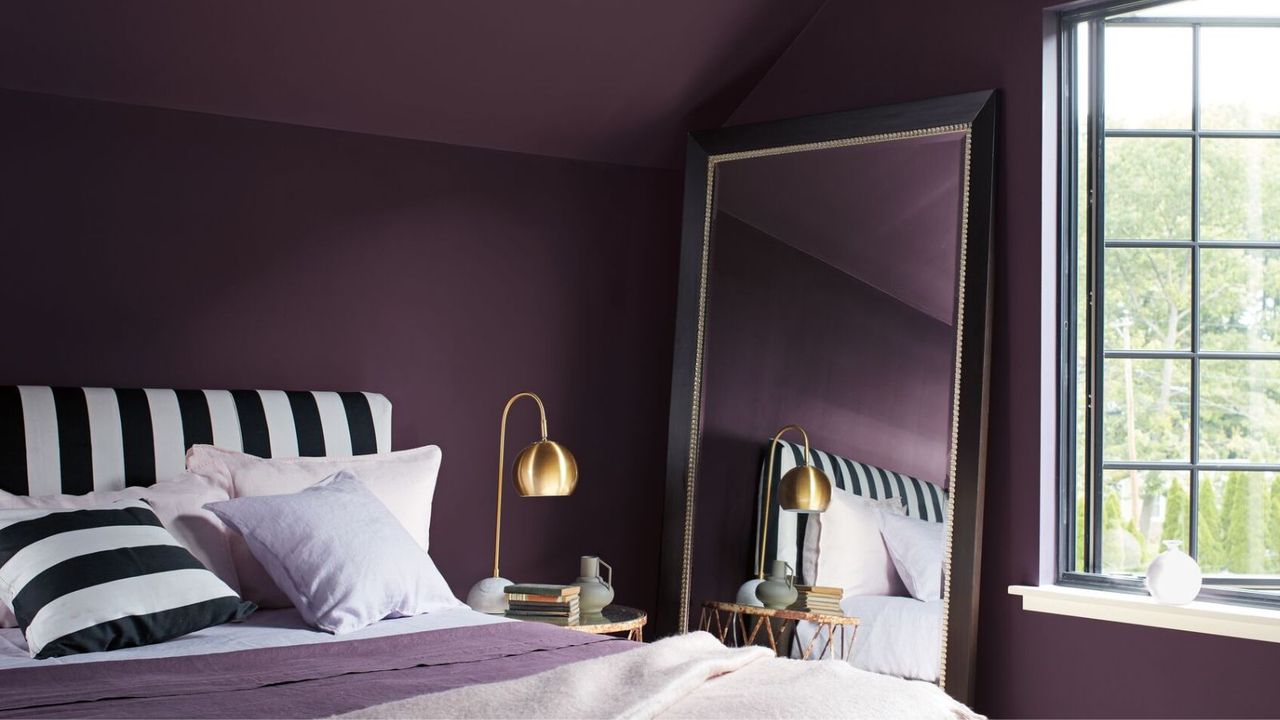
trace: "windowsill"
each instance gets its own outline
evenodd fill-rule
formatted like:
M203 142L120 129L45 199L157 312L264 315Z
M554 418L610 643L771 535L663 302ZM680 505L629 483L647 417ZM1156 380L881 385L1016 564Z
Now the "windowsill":
M1033 586L1015 585L1009 587L1010 594L1021 596L1024 610L1131 624L1280 643L1280 610L1266 609L1197 601L1183 606L1160 605L1151 597L1099 590L1057 586Z

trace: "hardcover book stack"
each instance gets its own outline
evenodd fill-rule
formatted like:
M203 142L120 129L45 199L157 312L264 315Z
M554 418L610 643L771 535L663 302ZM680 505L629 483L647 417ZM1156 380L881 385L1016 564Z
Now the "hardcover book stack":
M578 625L580 617L579 600L580 587L567 585L531 584L516 584L507 587L505 591L508 603L507 617L524 620L532 620L562 625Z
M792 609L819 614L843 616L844 614L840 604L843 594L842 588L796 585L798 597Z

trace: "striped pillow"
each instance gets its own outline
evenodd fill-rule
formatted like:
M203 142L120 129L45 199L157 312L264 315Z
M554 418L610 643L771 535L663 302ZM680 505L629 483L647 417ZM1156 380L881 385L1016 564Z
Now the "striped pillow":
M221 623L242 619L255 609L207 569L166 530L148 504L140 500L126 500L90 509L74 510L18 509L0 511L0 601L13 610L26 636L32 658L45 658L157 643Z

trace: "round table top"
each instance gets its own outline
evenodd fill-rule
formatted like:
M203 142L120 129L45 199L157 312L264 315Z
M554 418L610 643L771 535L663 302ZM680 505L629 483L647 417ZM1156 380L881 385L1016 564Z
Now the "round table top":
M644 626L647 622L647 613L643 610L621 605L609 605L599 614L582 614L576 626L565 626L580 631L598 634L603 634L627 631Z
M774 617L789 620L803 620L836 625L859 625L859 618L841 615L834 615L787 609L775 609L758 606L724 602L708 601L703 604L704 608L725 612L750 615Z

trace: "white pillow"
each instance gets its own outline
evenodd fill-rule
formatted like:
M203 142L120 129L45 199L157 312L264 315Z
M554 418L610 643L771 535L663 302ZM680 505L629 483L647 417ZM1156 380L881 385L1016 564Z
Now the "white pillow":
M187 469L229 487L232 498L293 494L343 470L349 470L358 476L369 491L382 502L423 550L427 551L433 496L442 455L438 447L430 446L387 453L346 457L317 457L268 459L206 445L195 445L187 453ZM239 535L232 534L231 549L243 596L264 608L292 607L292 603L278 587Z
M887 548L899 575L913 598L924 601L939 600L941 596L943 548L944 544L944 524L882 513L880 517L880 530Z
M906 590L890 557L880 530L879 516L903 512L897 500L890 503L860 497L844 491L834 491L826 512L809 515L802 556L802 578L811 585L843 588L845 595L906 595Z
M291 599L308 624L331 633L352 632L389 617L404 617L461 606L426 552L420 549L386 507L351 472L343 471L296 494L236 498L208 505L209 509L242 534L257 558Z

